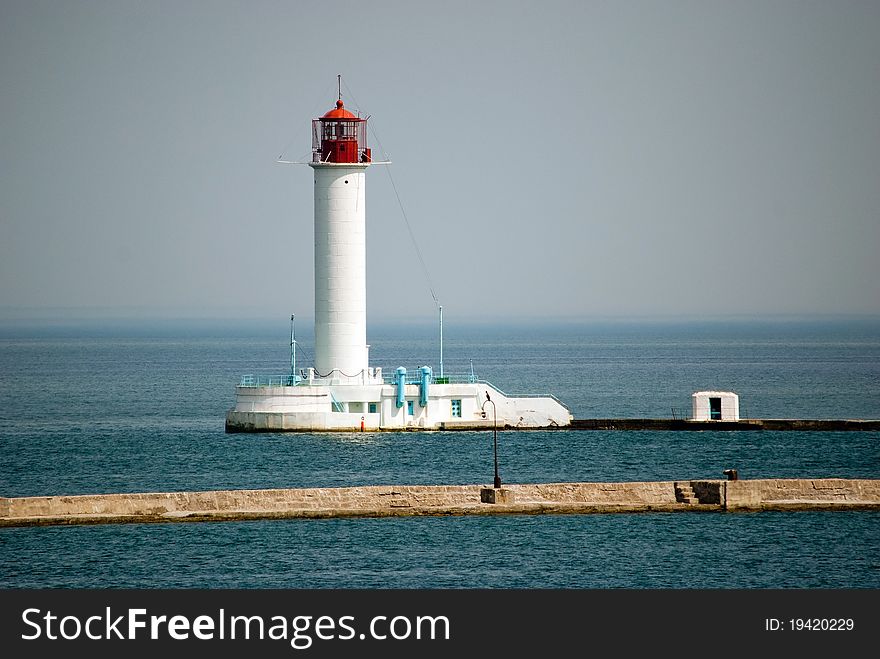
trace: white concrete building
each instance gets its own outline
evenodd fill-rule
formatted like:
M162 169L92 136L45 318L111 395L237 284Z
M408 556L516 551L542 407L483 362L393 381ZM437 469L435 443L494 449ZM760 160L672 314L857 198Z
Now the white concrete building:
M740 421L740 416L738 395L732 392L714 391L701 391L692 393L692 420L697 421Z
M306 379L294 386L278 381L269 384L268 380L244 382L236 390L236 406L227 413L226 424L229 431L293 430L316 431L485 429L492 428L497 419L498 427L531 428L565 426L571 422L571 415L567 408L552 396L518 397L507 396L488 383L479 381L444 384L432 383L430 374L426 380L412 382L404 373L402 389L399 383L379 384L310 384Z
M236 404L226 415L226 431L312 431L491 428L497 419L498 427L546 427L570 425L572 417L568 409L553 397L511 397L473 376L456 380L446 376L435 382L431 367L424 366L410 376L402 366L391 377L383 376L381 368L370 368L366 335L366 219L365 206L366 170L372 162L371 151L366 145L366 121L346 110L340 97L335 108L313 122L313 155L310 165L314 171L315 291L315 365L299 373L292 367L290 375L268 377L244 376L236 390Z

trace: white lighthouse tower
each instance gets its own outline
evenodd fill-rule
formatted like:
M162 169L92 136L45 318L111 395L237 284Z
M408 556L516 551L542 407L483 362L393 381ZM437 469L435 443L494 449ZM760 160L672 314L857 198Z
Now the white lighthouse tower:
M345 109L341 96L336 102L336 107L312 122L312 167L314 171L315 298L315 368L317 377L333 383L366 382L369 358L366 340L366 251L365 172L371 161L371 151L366 145L367 119L358 117Z
M340 94L333 109L312 122L312 160L308 163L314 171L315 308L315 365L296 373L293 356L289 375L244 375L236 389L235 406L226 413L227 432L306 431L424 430L505 427L533 428L569 425L572 417L568 409L553 397L511 397L471 373L457 376L450 374L434 379L431 366L397 367L392 375L383 377L382 368L370 367L366 334L366 238L365 171L373 163L366 139L367 120L346 110Z

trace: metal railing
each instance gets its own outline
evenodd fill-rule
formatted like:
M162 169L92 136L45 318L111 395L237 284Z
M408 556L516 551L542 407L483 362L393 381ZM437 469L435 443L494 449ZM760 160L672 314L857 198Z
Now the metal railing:
M374 368L363 370L353 376L333 370L330 374L323 375L310 368L302 370L295 376L290 374L278 375L243 375L240 380L239 387L261 387L296 386L330 384L337 382L340 376L349 381L355 381L359 378L363 378L366 384L373 383L380 373L382 369Z
M309 384L308 378L303 375L297 376L287 375L259 375L250 374L241 376L239 387L291 386ZM438 377L432 377L431 384L467 384L480 383L487 384L498 390L490 383L468 374ZM421 384L421 375L418 370L407 374L404 384ZM396 374L383 374L382 378L383 384L397 384ZM329 383L330 379L317 377L313 379L315 384Z
M568 410L568 406L559 399L558 397L551 393L538 393L516 394L511 395L503 391L499 388L485 380L477 380L477 382L485 384L491 387L507 398L550 398Z
M469 374L464 375L444 375L443 377L435 376L431 376L431 384L470 384L478 382L484 382ZM417 371L408 372L406 376L405 384L421 384L421 372ZM397 375L393 374L383 374L383 382L386 384L397 384Z
M476 377L470 374L462 375L448 375L432 378L431 384L483 384L493 389L508 398L550 398L564 407L569 409L561 400L551 393L510 395L488 381ZM303 385L310 384L309 380L300 376L287 375L243 375L240 381L239 387L281 387ZM405 384L410 385L419 385L421 381L421 373L417 371L407 373ZM397 381L396 374L383 374L382 379L383 383L389 385L395 385ZM311 383L320 384L326 382L320 379L314 379Z
M288 386L295 386L300 380L299 376L287 375L242 375L239 386L244 387Z

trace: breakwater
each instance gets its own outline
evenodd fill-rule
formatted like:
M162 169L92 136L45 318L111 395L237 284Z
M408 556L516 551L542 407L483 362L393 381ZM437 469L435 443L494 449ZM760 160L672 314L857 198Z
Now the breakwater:
M846 419L742 419L735 421L699 421L677 418L594 418L590 419L574 419L567 425L523 426L499 422L496 428L504 430L615 430L691 431L880 431L880 420ZM304 426L296 427L286 423L282 413L242 412L227 416L225 428L227 433L258 433L269 432L310 433L331 431L356 432L363 429L358 426L360 416L351 427L332 430ZM461 421L440 422L436 427L427 428L414 425L403 427L369 428L369 432L402 432L491 430L496 426L490 418Z
M742 419L735 421L696 421L684 419L616 418L604 419L576 419L565 429L580 430L671 430L676 431L735 430L758 431L764 430L775 431L880 431L880 420L844 419Z
M880 479L814 479L698 480L605 483L595 482L504 485L501 490L479 485L408 485L249 490L113 494L0 498L0 527L83 524L250 520L263 519L531 514L559 514L763 510L880 510Z

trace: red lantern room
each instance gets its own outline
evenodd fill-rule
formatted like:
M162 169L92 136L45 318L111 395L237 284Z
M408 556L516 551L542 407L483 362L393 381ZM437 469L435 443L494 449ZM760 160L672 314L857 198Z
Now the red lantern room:
M330 163L371 163L371 151L366 145L366 119L359 118L346 109L341 98L336 103L336 107L318 119L312 121L313 141L312 139L313 162Z

